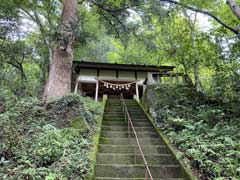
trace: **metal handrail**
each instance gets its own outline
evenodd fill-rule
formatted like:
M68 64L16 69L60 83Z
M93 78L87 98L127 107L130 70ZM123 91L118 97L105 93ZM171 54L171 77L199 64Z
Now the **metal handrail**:
M138 147L140 152L143 159L146 170L145 175L145 179L148 180L150 178L150 180L153 180L153 178L149 168L148 164L146 160L140 144L139 141L138 137L133 124L130 116L128 110L126 103L123 97L122 92L120 95L120 100L122 105L123 111L125 115L125 120L127 115L128 123L128 138L130 138L130 127L131 127L135 136ZM149 175L149 178L148 177Z

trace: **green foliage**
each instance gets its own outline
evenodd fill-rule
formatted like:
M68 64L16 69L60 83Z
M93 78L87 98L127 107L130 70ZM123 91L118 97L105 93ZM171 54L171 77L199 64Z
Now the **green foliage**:
M155 120L157 125L161 127L168 136L173 144L175 144L177 149L181 152L182 156L195 172L199 172L199 179L223 179L240 179L239 163L240 165L240 145L239 141L240 137L239 129L240 119L226 109L225 106L221 105L214 101L207 98L194 90L182 85L160 85L150 87L147 91L146 96L150 94L151 98L145 96L145 104L150 107L150 111ZM235 107L236 110L239 107Z
M103 62L140 64L176 65L178 71L183 72L193 79L195 70L199 69L199 78L203 86L203 94L179 85L175 87L159 86L152 91L160 92L155 94L158 100L157 104L151 102L149 107L156 107L150 109L159 127L164 128L166 132L191 161L192 166L198 168L208 178L222 179L228 177L238 177L240 169L235 165L239 163L237 152L240 146L235 144L240 135L237 131L240 113L239 108L240 87L239 64L239 37L235 36L210 18L208 30L203 30L206 20L194 22L194 13L177 6L156 1L108 0L78 1L79 24L76 30L76 43L74 44L75 60L85 60ZM0 126L0 177L7 179L45 179L76 179L80 171L79 178L87 172L88 160L77 154L88 144L81 140L88 139L94 132L96 124L95 120L99 111L99 105L86 98L70 95L49 103L43 109L43 103L35 97L41 97L47 79L51 54L56 42L61 36L59 25L61 19L62 1L58 0L3 0L0 4ZM239 21L234 15L224 1L181 0L180 2L201 9L207 10L230 26L235 27L239 26ZM65 137L65 128L69 128L68 134L74 137L74 139ZM225 138L234 145L227 144ZM70 154L77 155L70 158ZM10 174L7 178L6 172Z
M9 105L4 113L0 114L0 126L1 130L0 135L1 139L0 148L0 176L4 179L13 180L17 178L24 179L55 179L84 179L88 174L91 164L89 157L92 145L92 136L94 135L96 128L98 116L101 112L100 104L95 102L89 98L85 98L75 94L69 94L69 95L51 102L44 107L42 102L36 98L31 98L23 99L15 104ZM76 121L81 124L85 124L88 128L76 127L71 124Z
M234 102L238 101L240 94L240 81L239 67L240 67L238 63L231 63L233 64L228 64L220 65L218 69L218 71L213 77L212 83L213 83L211 90L211 91L214 96L214 98L220 101L227 102ZM214 94L213 92L214 90Z

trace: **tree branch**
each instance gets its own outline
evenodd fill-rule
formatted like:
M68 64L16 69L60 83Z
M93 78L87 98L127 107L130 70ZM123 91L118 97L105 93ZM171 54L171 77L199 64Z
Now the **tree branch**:
M105 7L104 5L100 4L93 0L90 0L90 2L91 2L96 6L102 11L104 11L108 14L113 17L116 22L113 24L109 18L103 13L102 14L102 15L107 21L114 29L117 34L117 38L118 37L121 39L120 33L116 26L116 24L117 23L121 26L123 30L125 33L129 33L129 30L124 24L116 15L115 13L118 12L123 11L129 8L130 6L122 8L123 9L118 9L112 10Z
M110 9L101 4L98 3L94 0L90 0L90 2L91 2L95 5L106 11L110 12L108 13L120 12L126 10L130 8L137 7L148 4L148 3L137 4L133 4L126 6L125 6L121 8L115 9Z
M239 20L240 20L240 7L236 2L235 0L227 0L226 2L231 9L232 11Z
M205 10L199 9L195 7L188 5L185 4L177 1L171 0L160 0L158 1L165 2L166 2L177 5L182 6L182 7L196 12L207 15L208 16L209 16L215 20L220 24L229 30L238 35L240 34L240 30L236 28L234 28L228 25L220 19L220 18Z
M116 27L106 15L102 14L105 19L109 24L110 25L112 26L117 34L117 38L118 36L120 39L120 34L117 28Z

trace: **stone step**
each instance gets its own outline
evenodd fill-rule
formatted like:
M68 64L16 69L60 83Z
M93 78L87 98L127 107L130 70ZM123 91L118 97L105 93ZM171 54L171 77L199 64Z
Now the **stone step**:
M104 112L114 112L112 111L117 112L123 112L123 109L119 107L119 108L112 109L110 108L106 108L106 106ZM139 112L143 113L143 111L142 110L138 108L136 109L131 109L131 108L127 110L130 112Z
M140 152L137 145L116 145L100 144L99 147L98 151L101 153L121 154L127 154L136 153L140 153ZM144 153L145 154L169 154L170 152L170 150L164 145L153 146L151 145L142 145L142 150Z
M128 137L128 133L126 132L106 131L102 131L101 133L101 137L108 138L126 138ZM138 138L159 138L159 135L155 132L145 132L147 133L142 132L138 133L140 132L137 133ZM129 135L130 137L134 138L135 136L135 134L131 132Z
M111 154L99 153L97 156L97 162L100 164L129 164L133 165L135 164L139 165L140 164L144 164L143 158L141 154ZM170 154L150 154L148 155L144 155L145 158L149 166L150 165L177 165L177 162L175 158Z
M121 102L120 98L118 99L108 99L107 102ZM125 102L135 102L135 100L133 99L125 99Z
M130 132L130 136L128 139L128 124L124 114L122 111L122 104L120 99L108 99L106 104L103 118L101 135L99 140L98 151L95 168L95 176L93 180L144 180L145 176L146 168L135 137L135 136L131 128ZM125 100L127 108L137 133L138 139L154 180L184 180L184 174L178 162L170 150L163 141L143 111L136 102L135 100Z
M107 117L103 116L103 120L110 121L120 121L124 122L125 121L125 117L117 117L117 116L113 118L111 117Z
M131 144L132 146L132 144L136 145L137 143L135 138L105 138L101 137L100 140L100 144L104 144L119 145L126 145ZM158 138L139 138L139 143L142 145L162 145L164 144L163 141L162 141Z
M106 105L122 105L122 102L107 102ZM139 105L135 102L125 102L127 106L129 105L132 106L130 105L135 106Z
M105 110L119 110L119 111L123 110L122 107L123 106L118 105L120 106L107 106L106 105Z
M110 113L123 112L122 108L105 108L104 112L106 113ZM130 114L133 113L140 113L144 114L144 112L139 110L140 109L136 110L132 109L128 109L128 111Z
M125 114L123 113L114 113L110 112L112 113L104 113L104 116L102 117L108 118L112 118L110 117L115 118L124 118L125 116ZM147 117L143 114L138 114L134 113L136 114L132 113L133 114L129 113L130 117L134 119L135 118L142 118L147 119Z
M115 131L128 132L128 128L123 126L102 126L102 131ZM135 131L138 132L156 132L156 130L152 127L135 127Z
M102 131L115 131L128 132L128 127L120 126L102 126ZM138 132L151 132L149 133L153 132L156 132L156 130L152 127L134 127L135 131ZM132 132L132 129L129 130Z
M127 122L117 122L107 121L103 121L102 125L105 126L123 126L125 127L126 126L127 128L128 124ZM152 127L152 124L150 122L146 121L139 122L133 121L134 128L135 127Z
M124 116L124 113L122 111L116 112L108 111L110 112L104 112L104 116L115 115L116 117L116 115L120 116Z
M123 108L122 105L107 105L106 104L105 109L122 109ZM134 105L130 105L126 107L130 110L131 109L132 110L136 110L140 111L142 109L139 109L139 107Z
M145 166L143 165L129 165L109 164L110 165L102 164L97 164L95 168L95 176L98 177L107 177L126 178L124 177L133 178L144 178L145 176ZM155 178L180 178L182 175L180 167L177 165L151 165L149 166L152 176Z
M106 105L105 110L115 110L116 112L116 110L120 111L123 110L123 107L119 105L117 106L118 105L114 106L110 105L112 106L107 106ZM127 106L127 108L130 112L130 110L133 111L141 111L141 109L138 109L140 108L133 106L135 107L131 106L133 107Z
M108 121L120 121L124 122L125 120L125 118L123 117L119 117L115 116L117 117L103 117L103 120ZM147 121L148 119L144 117L136 117L138 118L134 117L131 117L132 121Z
M105 112L104 115L119 115L120 116L126 114L122 111L120 111L116 112L118 111L113 112L111 111L107 111L109 112ZM129 110L129 114L131 115L144 116L146 115L142 112L130 112Z
M96 177L92 180L146 180L146 178L122 178L108 177ZM154 178L154 180L184 180L186 179L180 178Z
M119 99L117 99L115 100L107 100L107 103L121 103L124 102ZM136 101L134 100L125 100L126 105L128 103L135 103L136 105Z
M118 104L108 104L104 107L106 107L106 109L117 109L115 108L119 109L122 109L123 108L121 104L117 105Z
M104 115L117 115L120 116L125 114L121 111L122 112L112 111L107 111L109 112L105 112ZM136 115L137 116L142 116L146 117L144 113L142 112L130 112L129 110L129 115L132 116Z
M111 114L104 114L104 116L102 117L107 118L124 118L125 116L125 114L121 113L123 114L119 114L113 113ZM129 114L132 119L137 118L146 118L144 119L148 118L144 115L140 114Z

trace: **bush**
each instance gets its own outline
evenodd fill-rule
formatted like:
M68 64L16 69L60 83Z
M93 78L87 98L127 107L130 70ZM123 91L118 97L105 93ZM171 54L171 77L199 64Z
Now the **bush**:
M150 112L155 120L157 126L161 127L166 134L182 155L184 161L188 163L195 172L199 172L198 176L201 179L240 179L240 170L239 166L240 162L240 130L240 120L233 112L228 110L224 104L220 105L213 100L210 100L202 94L182 85L162 85L158 86L153 86L145 92L154 95L154 97L144 99L144 104L150 108ZM150 101L154 99L154 103ZM145 97L150 95L145 95Z
M100 104L95 102L89 98L82 97L76 94L69 94L69 95L51 102L44 107L44 103L35 98L29 98L18 101L15 105L13 103L4 113L0 114L0 127L3 131L0 131L0 178L9 180L14 179L84 179L88 174L90 166L89 153L92 146L92 137L95 133L98 117L101 112Z

